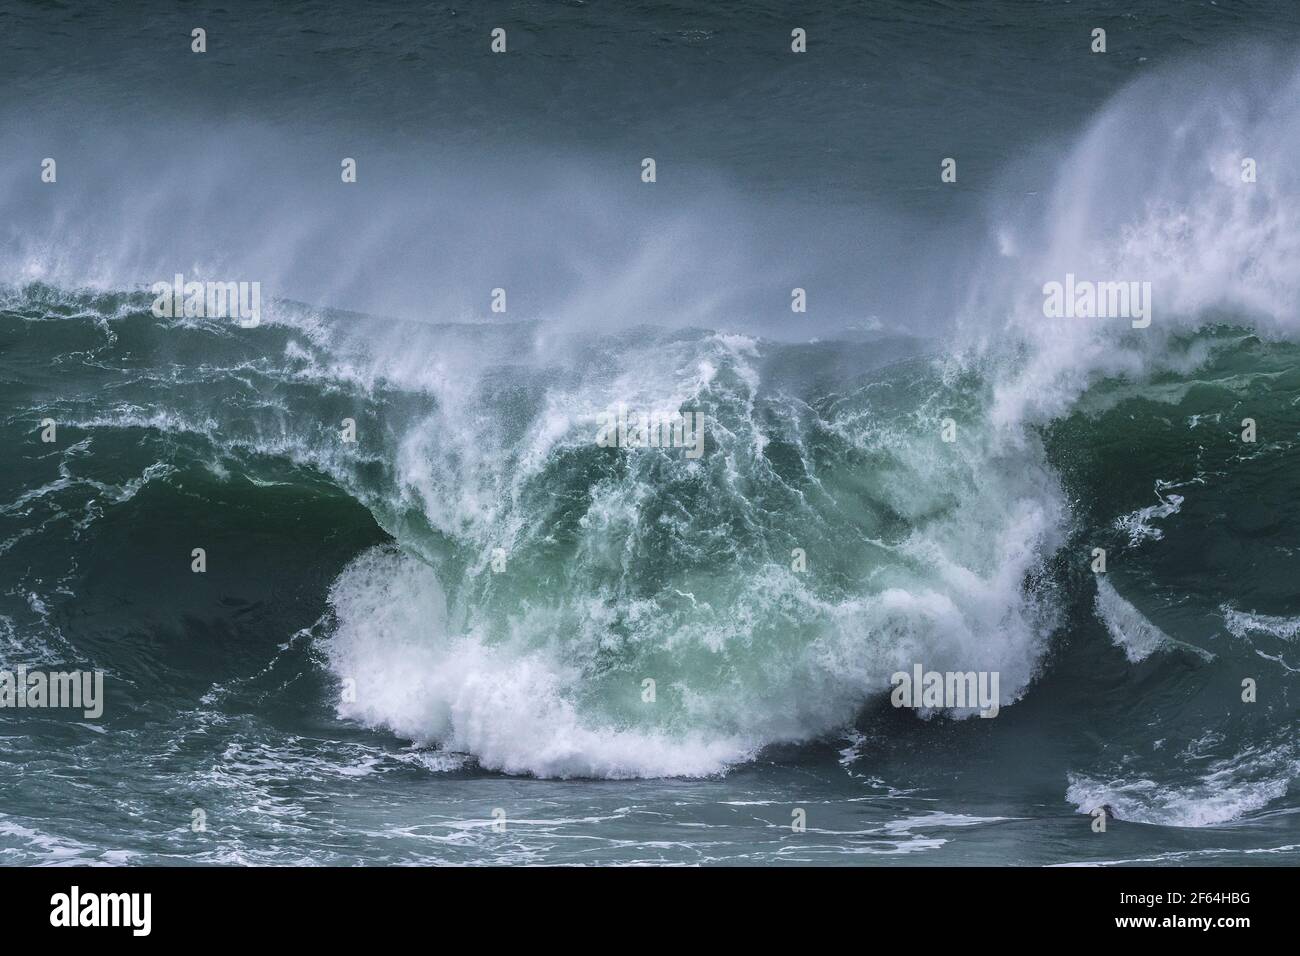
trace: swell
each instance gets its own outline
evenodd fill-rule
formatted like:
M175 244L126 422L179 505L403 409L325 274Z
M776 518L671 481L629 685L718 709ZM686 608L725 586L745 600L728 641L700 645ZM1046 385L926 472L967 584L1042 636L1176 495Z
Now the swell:
M1067 152L1043 208L999 207L954 340L935 342L871 332L797 345L711 328L637 326L596 334L583 322L415 325L273 301L262 329L241 330L220 322L153 320L140 293L84 294L41 285L13 290L4 305L6 430L25 454L9 499L17 524L37 518L29 493L62 480L54 454L41 451L31 423L49 413L71 442L125 461L145 435L160 448L103 486L177 482L177 459L227 481L264 481L284 461L362 504L398 547L356 548L328 588L330 619L318 649L338 684L337 713L427 745L472 753L486 768L539 775L620 777L718 773L775 743L810 741L852 724L887 689L889 673L919 661L934 670L999 670L1005 706L1064 673L1079 689L1059 719L1087 712L1105 727L1104 741L1080 756L1067 790L1083 810L1101 794L1136 820L1215 823L1274 798L1295 773L1286 694L1222 714L1247 664L1289 689L1295 598L1287 589L1295 431L1296 178L1285 161L1296 141L1294 63L1270 55L1222 79L1196 67L1141 83L1108 107ZM1152 280L1160 290L1156 323L1140 334L1123 322L1045 321L1040 287L1067 272ZM598 447L597 416L617 403L647 410L702 411L708 423L705 456ZM1224 170L1247 147L1270 176L1251 192ZM1222 813L1187 812L1213 780L1243 795ZM1086 558L1099 546L1112 557L1104 588L1092 580ZM1144 170L1123 159L1134 144L1169 161ZM1152 709L1175 742L1156 748L1148 737ZM1246 416L1265 424L1249 449L1237 437ZM356 423L357 442L342 441L345 419ZM1151 111L1181 120L1147 124Z
M77 351L91 370L83 393L40 405L41 372L33 371L30 400L61 422L68 441L92 432L199 436L198 447L163 459L190 458L219 476L255 477L254 462L283 457L316 470L364 503L405 548L400 554L364 555L334 584L330 597L339 622L329 644L335 674L356 687L340 711L421 741L467 750L494 770L613 776L716 772L771 742L808 740L842 724L923 644L937 664L975 655L1015 696L1031 677L1041 609L1019 580L1037 555L1025 535L1050 534L1051 478L973 448L969 457L944 454L938 439L941 411L965 403L973 383L956 382L945 396L930 359L914 358L863 374L881 355L915 352L914 342L859 342L858 359L836 371L823 357L854 346L770 347L744 337L645 329L595 342L548 340L542 357L527 363L422 369L415 389L404 361L350 353L346 364L301 334L176 323L164 328L120 301L112 322L82 319L101 343ZM597 415L613 403L700 410L709 423L705 456L696 462L670 450L600 449L593 440ZM422 342L446 355L473 349L480 357L543 339L536 328L495 329L424 329ZM993 550L983 550L989 524L1005 518L1016 525ZM356 420L361 439L350 449L328 421ZM990 480L990 466L1021 482L1018 499ZM117 372L109 401L94 380L94 371ZM652 708L640 696L646 678L661 688ZM505 574L488 569L497 548L507 557ZM980 641L997 626L1006 634L996 645ZM988 586L999 590L994 601L971 599ZM15 319L39 334L47 322ZM252 358L250 341L269 337Z
M1032 681L1063 603L1053 590L1084 593L1087 581L1042 573L1055 548L1023 551L1025 524L1010 520L1010 550L999 550L988 528L1070 497L1095 504L1072 517L1082 526L1073 543L1100 542L1119 555L1132 543L1120 519L1143 504L1162 464L1196 457L1152 439L1152 424L1165 433L1171 399L1205 466L1205 416L1246 373L1263 416L1294 410L1288 393L1277 387L1291 356L1229 329L1205 334L1224 350L1217 365L1175 381L1138 428L1123 383L1105 382L1047 434L1047 445L1003 460L976 446L974 459L947 454L939 438L941 412L987 398L988 387L973 376L944 383L934 360L915 357L860 371L884 343L861 343L861 360L829 366L826 350L844 355L853 345L777 346L710 335L640 332L633 341L659 351L686 350L671 363L684 371L680 401L701 404L715 425L702 465L661 453L595 448L593 414L610 395L635 395L634 375L652 389L673 376L644 366L594 384L567 373L577 365L567 353L560 369L500 368L450 406L391 385L402 373L350 365L346 374L303 370L313 340L280 327L237 334L270 337L286 360L257 369L242 360L215 374L213 360L243 355L228 328L160 327L126 300L70 323L22 320L25 330L56 336L45 348L66 348L69 324L87 328L76 352L87 365L82 405L63 388L65 440L88 460L120 461L119 473L96 477L99 498L125 499L133 479L187 486L224 517L231 511L219 490L234 481L257 514L271 513L277 488L350 488L403 543L404 551L365 552L329 586L335 621L325 647L335 676L357 692L339 712L415 740L470 752L490 768L558 775L646 775L715 772L773 742L811 739L846 724L887 686L887 674L921 656L938 667L1001 669L1010 704ZM326 418L351 387L379 431L401 439L351 463L336 457ZM138 363L142 405L120 384L111 402L92 375L108 368L112 348L138 359L152 347L156 354ZM480 448L482 418L458 419L465 407L489 409L493 425L531 407L515 430ZM648 715L640 694L647 675L665 688ZM204 354L201 375L161 354ZM802 578L791 569L790 553L803 544L810 566ZM1018 641L1006 633L1008 607L1025 615ZM1116 448L1134 441L1152 453L1135 462ZM325 535L324 521L293 528L294 537ZM505 548L508 574L489 570L495 547ZM1285 613L1286 594L1250 606ZM140 520L168 524L155 502ZM1244 593L1233 581L1210 604ZM1219 430L1221 456L1232 456L1231 436ZM601 354L623 354L627 342L609 341ZM1179 584L1189 592L1202 586L1192 573ZM464 331L481 353L482 329ZM1240 494L1227 486L1212 509ZM1273 482L1285 474L1267 454ZM1007 479L1020 472L1022 499ZM1143 582L1128 566L1119 579ZM22 522L40 518L24 503ZM219 406L230 418L207 420Z

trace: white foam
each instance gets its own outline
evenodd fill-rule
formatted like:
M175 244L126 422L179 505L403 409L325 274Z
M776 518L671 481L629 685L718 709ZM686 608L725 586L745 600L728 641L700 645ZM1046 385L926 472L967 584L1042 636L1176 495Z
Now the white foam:
M1206 770L1192 783L1180 786L1159 783L1146 777L1121 777L1106 779L1080 774L1069 774L1066 798L1085 814L1110 804L1118 820L1177 827L1201 827L1227 823L1259 810L1284 795L1300 770L1292 747L1249 749L1229 759L1212 760Z
M380 548L358 558L337 580L330 595L339 623L328 644L331 667L340 680L355 682L355 701L340 702L339 715L390 729L412 740L470 753L487 769L554 777L702 776L714 774L752 754L755 742L735 737L644 733L583 721L569 696L577 676L561 661L545 653L521 654L509 647L495 647L473 636L449 634L442 592L431 569L406 555Z
M1124 532L1128 537L1130 546L1135 546L1146 541L1158 541L1163 539L1164 533L1162 529L1153 525L1152 521L1165 518L1178 513L1185 498L1176 494L1170 494L1166 497L1160 495L1158 488L1159 504L1143 507L1116 519L1114 523L1116 528Z
M1023 215L1022 181L1009 182L1007 201L995 205L997 220L990 224L990 252L974 271L962 323L964 341L996 357L1006 372L995 390L993 420L1000 424L1050 420L1067 411L1088 386L1103 376L1144 380L1152 370L1178 361L1169 337L1198 325L1216 309L1267 334L1294 335L1300 327L1300 183L1292 159L1300 147L1300 122L1292 107L1300 93L1300 69L1295 58L1239 49L1222 62L1180 66L1147 76L1107 104L1052 171L1047 204ZM1151 282L1153 309L1150 328L1134 329L1127 318L1044 318L1042 285L1070 274L1089 280ZM1256 160L1258 182L1241 182L1241 160ZM991 315L1004 317L1000 326L989 322Z
M1097 595L1094 604L1095 612L1106 628L1115 645L1123 649L1130 662L1140 662L1158 650L1171 645L1171 638L1148 620L1131 604L1123 599L1104 576L1098 575L1096 579Z
M1227 604L1219 608L1225 619L1225 626L1232 635L1240 639L1248 639L1251 633L1263 633L1282 640L1293 641L1300 635L1300 617L1290 617L1276 616L1239 611Z

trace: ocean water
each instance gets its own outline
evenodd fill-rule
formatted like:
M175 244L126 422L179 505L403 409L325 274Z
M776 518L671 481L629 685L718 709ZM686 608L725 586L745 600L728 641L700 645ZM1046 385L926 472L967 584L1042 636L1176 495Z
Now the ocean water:
M0 670L103 670L104 714L0 706L0 861L9 864L1295 864L1300 861L1300 170L1300 13L1292 3L1003 3L479 3L465 9L383 3L103 8L48 2L0 7ZM1151 322L1045 316L1043 284L1069 275L1151 283ZM891 707L891 675L914 667L998 674L998 710ZM260 323L155 314L153 283L186 279L261 283ZM704 449L602 447L600 417L615 407L704 415ZM790 53L792 28L807 30L808 53ZM207 53L190 52L192 28L207 30ZM507 53L490 52L492 28L507 30Z

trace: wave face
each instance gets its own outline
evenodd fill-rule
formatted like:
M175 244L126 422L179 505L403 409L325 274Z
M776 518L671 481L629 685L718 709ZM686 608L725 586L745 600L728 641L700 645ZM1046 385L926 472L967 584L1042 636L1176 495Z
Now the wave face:
M797 345L766 344L737 335L646 330L594 340L567 340L540 326L403 328L398 357L350 321L344 342L333 342L328 322L240 330L218 321L158 322L141 295L91 302L29 287L7 309L13 335L39 342L81 326L94 378L50 411L74 447L93 447L98 433L184 435L213 474L247 479L251 461L278 459L320 473L367 507L399 546L363 553L335 580L328 597L337 622L326 643L332 671L356 686L340 714L473 755L489 769L562 776L645 776L718 773L770 743L806 741L849 724L866 701L889 687L889 675L917 660L1001 672L1004 703L1016 699L1032 679L1054 610L1040 589L1025 585L1062 541L1061 491L1035 445L1001 450L981 431L977 409L988 393L971 375L946 380L943 362L913 355L917 343L903 340ZM621 402L639 409L701 412L707 422L703 455L691 460L678 448L601 448L596 441L601 413ZM184 480L165 457L141 464L136 482ZM952 414L971 437L954 451L941 440L942 420ZM177 352L204 358L194 369L159 361ZM356 445L341 441L344 417L357 421ZM51 299L82 317L53 322ZM148 372L136 378L125 366L148 355ZM642 699L645 679L656 682L653 707Z
M1295 667L1287 536L1295 521L1296 347L1219 325L1185 337L1181 349L1210 357L1189 374L1159 373L1151 383L1103 379L1051 427L1007 432L987 424L1000 379L896 338L786 345L720 333L643 329L590 342L536 326L402 328L370 319L376 335L288 305L275 323L245 331L220 320L155 320L144 294L93 296L27 286L4 301L7 352L27 381L8 385L10 440L37 450L31 422L53 416L65 437L8 491L3 557L16 570L58 534L70 548L95 533L109 512L158 485L215 504L235 489L335 489L365 507L392 540L359 550L328 586L328 614L314 628L341 716L476 760L483 768L544 776L638 777L718 774L773 744L812 741L852 725L901 668L999 671L1003 706L1017 702L1040 674L1051 642L1099 625L1130 662L1156 664L1171 695L1210 692L1262 658L1283 682ZM704 455L692 461L678 448L602 448L595 442L601 413L621 400L636 408L703 411L707 422ZM1235 434L1241 407L1278 433L1244 452ZM1204 705L1171 700L1167 720L1207 721ZM1093 584L1086 566L1092 546L1108 548L1111 570ZM7 623L14 638L41 620L33 590L31 612ZM1295 766L1271 753L1274 791ZM1224 742L1258 739L1236 717ZM1257 705L1265 726L1285 712L1285 702ZM1073 678L1117 698L1122 690L1082 673ZM1113 726L1141 738L1147 725L1128 716ZM343 419L357 421L357 443L342 441ZM941 440L946 417L955 420L958 442ZM655 681L655 702L643 700L644 679Z
M642 333L560 349L560 365L491 367L455 382L438 369L422 386L437 395L426 417L394 431L395 487L389 494L419 526L410 555L363 556L331 592L341 625L331 645L337 675L358 674L357 702L343 713L472 753L489 768L549 775L639 776L717 773L769 743L808 740L850 723L867 699L889 687L889 675L917 659L1000 671L1009 702L1033 677L1049 610L1024 581L1059 544L1063 516L1055 481L1029 454L1010 455L986 444L977 426L962 453L948 453L939 436L944 414L982 400L971 381L944 382L933 362L916 358L864 376L883 346L767 346L737 335ZM622 402L636 409L703 414L707 425L703 456L692 461L679 449L598 448L600 414ZM529 330L513 329L510 347L530 352ZM831 358L853 370L847 382L827 365ZM646 679L656 682L653 707L642 698ZM394 609L389 627L375 602Z
M761 775L812 765L836 801L932 794L951 812L932 819L925 803L846 841L859 853L928 853L961 828L1031 818L1048 806L1070 826L1103 803L1122 821L1186 829L1243 828L1176 852L1294 851L1300 608L1294 585L1300 527L1300 186L1299 61L1288 51L1244 47L1199 64L1165 67L1123 88L1040 164L1035 155L964 212L935 251L871 266L872 307L856 309L854 280L837 285L829 311L791 332L787 302L796 277L762 266L801 199L754 209L745 191L697 177L652 211L580 158L546 155L547 189L521 189L509 163L463 173L426 202L392 183L429 174L394 149L367 204L332 208L307 187L239 186L249 170L222 164L220 128L182 156L158 155L154 184L68 218L102 183L72 181L60 215L46 215L28 186L9 187L0 270L0 441L12 451L0 474L0 645L5 664L101 666L112 688L105 723L122 769L105 768L96 728L57 719L26 726L0 758L17 771L59 749L69 780L134 773L157 831L175 794L228 807L234 841L199 851L216 863L319 858L290 849L303 814L360 792L369 830L388 797L350 787L381 773L410 783L411 812L446 795L421 788L431 776L465 802L495 806L507 775L663 787L638 813L656 814L692 787L736 786L730 805L785 807L800 778ZM154 316L148 283L180 271L199 278L267 278L260 324ZM928 670L998 672L1000 716L982 721L973 707L900 712L887 705L891 674L920 663ZM1044 317L1043 284L1070 275L1151 282L1152 322ZM432 290L467 271L485 289L510 269L556 278L518 320L488 319ZM704 449L603 447L602 416L622 406L639 413L703 415ZM0 846L85 856L72 824L0 811ZM853 272L855 224L835 217L792 265ZM451 821L437 848L456 859L501 859ZM879 248L905 242L909 212L881 208ZM441 224L447 253L421 274L419 241ZM1061 834L1034 861L1079 858ZM59 781L37 781L33 800L59 801ZM1118 853L1174 853L1133 837ZM124 135L101 143L118 160L135 148ZM209 571L190 574L192 548L206 548ZM248 141L274 146L274 134L257 126ZM392 283L364 266L387 261ZM253 834L275 832L273 854Z

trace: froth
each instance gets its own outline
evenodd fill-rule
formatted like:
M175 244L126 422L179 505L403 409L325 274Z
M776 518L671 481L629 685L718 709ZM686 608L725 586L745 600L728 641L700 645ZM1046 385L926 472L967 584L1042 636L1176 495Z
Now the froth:
M492 770L551 777L590 777L703 776L717 773L753 753L755 742L736 737L675 736L619 728L581 717L571 695L579 676L560 659L545 652L522 653L508 646L493 646L474 634L450 634L442 593L433 570L417 560L394 550L378 549L361 556L337 579L330 596L338 621L328 645L331 667L346 687L339 715L390 729L417 742L472 754L480 765Z

